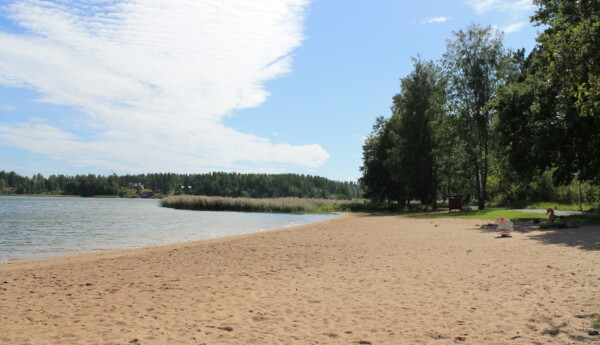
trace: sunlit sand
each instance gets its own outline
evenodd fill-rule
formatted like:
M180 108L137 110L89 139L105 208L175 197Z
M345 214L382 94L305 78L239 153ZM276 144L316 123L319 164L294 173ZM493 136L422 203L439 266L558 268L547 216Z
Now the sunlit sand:
M195 243L4 264L0 268L0 342L4 344L437 344L569 344L594 339L586 334L591 314L600 310L600 230L597 226L554 231L543 231L515 223L511 238L502 238L491 228L479 229L485 221L453 219L419 220L388 216L348 215L325 221L287 229Z

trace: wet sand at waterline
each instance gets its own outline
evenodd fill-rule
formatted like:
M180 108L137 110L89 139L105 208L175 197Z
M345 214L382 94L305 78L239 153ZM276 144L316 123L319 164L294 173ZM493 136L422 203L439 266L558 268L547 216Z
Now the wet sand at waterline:
M593 226L542 232L530 225L516 224L512 238L502 238L490 227L481 230L478 225L487 221L452 219L419 220L388 216L347 215L325 221L279 230L214 240L133 250L77 255L68 257L21 261L0 265L0 344L455 344L573 344L599 341L585 332L590 326L590 314L600 312L600 227Z

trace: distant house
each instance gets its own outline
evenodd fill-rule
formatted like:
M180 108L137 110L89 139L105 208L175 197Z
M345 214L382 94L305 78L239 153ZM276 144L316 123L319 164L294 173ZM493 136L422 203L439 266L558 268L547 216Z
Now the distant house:
M138 190L142 190L144 189L144 185L141 183L130 183L130 188L136 189Z

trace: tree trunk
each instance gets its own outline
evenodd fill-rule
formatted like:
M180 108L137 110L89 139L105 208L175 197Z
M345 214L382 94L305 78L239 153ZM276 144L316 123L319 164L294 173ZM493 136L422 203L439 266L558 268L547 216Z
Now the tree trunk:
M475 195L478 201L478 206L480 209L481 205L481 191L480 172L478 168L476 172L475 171L476 178L476 182Z
M526 202L529 202L529 193L528 195L529 187L529 175L527 174L525 181L525 198Z
M582 206L583 200L582 196L581 181L579 178L579 174L577 177L578 182L579 206L579 211L581 212L583 211Z
M481 181L481 185L480 198L478 201L478 209L481 210L485 209L486 193L486 187L487 173L482 173Z
M482 158L482 165L481 188L481 198L478 203L478 207L480 211L481 210L485 209L485 205L487 196L486 190L487 185L488 163L488 152L487 141L485 144L485 148L484 155Z

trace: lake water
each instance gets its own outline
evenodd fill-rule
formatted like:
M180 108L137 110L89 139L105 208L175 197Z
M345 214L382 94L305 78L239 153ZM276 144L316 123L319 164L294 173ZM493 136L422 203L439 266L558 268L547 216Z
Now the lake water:
M112 249L120 249L201 240L276 229L328 219L336 215L305 215L196 211L177 210L160 207L157 199L70 198L52 197L16 197L0 196L0 261L19 259L35 258Z

